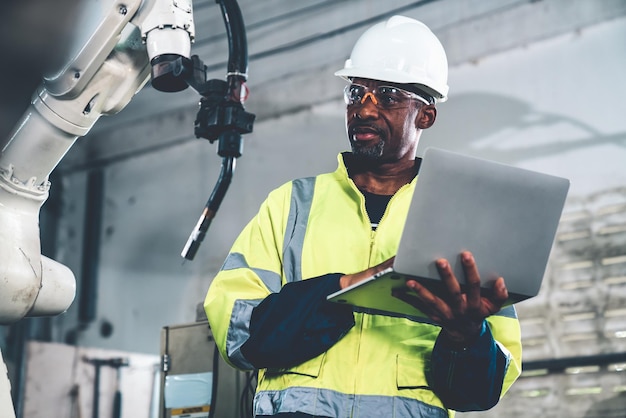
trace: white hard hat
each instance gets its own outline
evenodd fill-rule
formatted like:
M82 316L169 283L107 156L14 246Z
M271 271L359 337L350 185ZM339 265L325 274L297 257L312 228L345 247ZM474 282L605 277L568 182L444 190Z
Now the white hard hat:
M356 77L407 84L415 84L417 88L429 94L440 102L446 101L449 88L447 84L448 70L448 64L445 51L439 40L425 24L414 19L402 16L393 16L386 21L376 24L363 33L357 41L343 69L336 72L336 75L348 80Z

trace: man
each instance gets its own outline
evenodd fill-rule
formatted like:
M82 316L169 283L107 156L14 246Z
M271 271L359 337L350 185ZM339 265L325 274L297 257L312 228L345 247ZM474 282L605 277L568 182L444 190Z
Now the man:
M449 293L440 299L413 280L406 284L419 297L419 307L429 318L403 317L327 302L325 296L360 281L392 264L417 178L420 160L415 157L421 131L433 125L436 117L435 102L447 99L447 60L441 43L424 24L398 15L369 29L359 38L345 67L336 73L350 82L344 91L347 105L347 132L353 152L340 154L338 170L312 178L294 180L271 192L255 217L243 230L207 293L205 308L219 349L228 363L243 370L260 370L254 404L255 416L312 417L448 417L459 411L491 409L519 375L521 368L520 328L513 307L501 308L508 295L503 278L497 279L490 297L481 297L477 267L470 251L460 254L466 277L456 279L447 260L437 260L437 267ZM468 293L461 293L459 281L465 280Z

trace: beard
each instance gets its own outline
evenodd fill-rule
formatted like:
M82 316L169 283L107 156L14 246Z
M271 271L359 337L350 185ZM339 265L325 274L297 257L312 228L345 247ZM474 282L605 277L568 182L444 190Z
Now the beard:
M352 154L357 157L360 157L372 160L378 159L382 156L385 143L386 142L382 139L372 146L367 146L360 143L356 141L351 141Z

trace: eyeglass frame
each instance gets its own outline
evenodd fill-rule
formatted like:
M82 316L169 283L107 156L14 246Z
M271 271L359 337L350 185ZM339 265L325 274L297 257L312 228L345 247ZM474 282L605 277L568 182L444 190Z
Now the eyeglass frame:
M412 99L417 100L426 105L434 104L432 102L417 93L396 86L388 85L380 85L372 88L356 83L350 83L345 86L343 90L344 101L348 106L359 105L363 105L368 96L374 105L385 108L384 103L379 105L380 99L377 95L379 89L384 88L396 89L406 95L408 100ZM363 88L365 92L360 100L352 100L350 97L351 87L356 86ZM403 103L398 106L386 107L390 109L406 107Z

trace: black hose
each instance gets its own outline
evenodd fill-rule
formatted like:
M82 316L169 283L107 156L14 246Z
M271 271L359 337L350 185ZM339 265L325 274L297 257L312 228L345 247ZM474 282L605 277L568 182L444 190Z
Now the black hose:
M212 193L194 229L190 235L186 244L181 254L185 259L192 260L195 256L218 209L230 185L235 165L235 161L234 157L224 157L223 160L220 175Z
M230 185L235 167L236 161L234 157L224 157L222 160L222 165L219 178L215 187L207 203L206 207L216 213Z
M242 15L239 7L236 1L232 0L215 0L219 4L221 8L227 34L229 47L229 57L227 66L228 76L233 75L243 77L244 81L247 77L248 58L246 33Z

